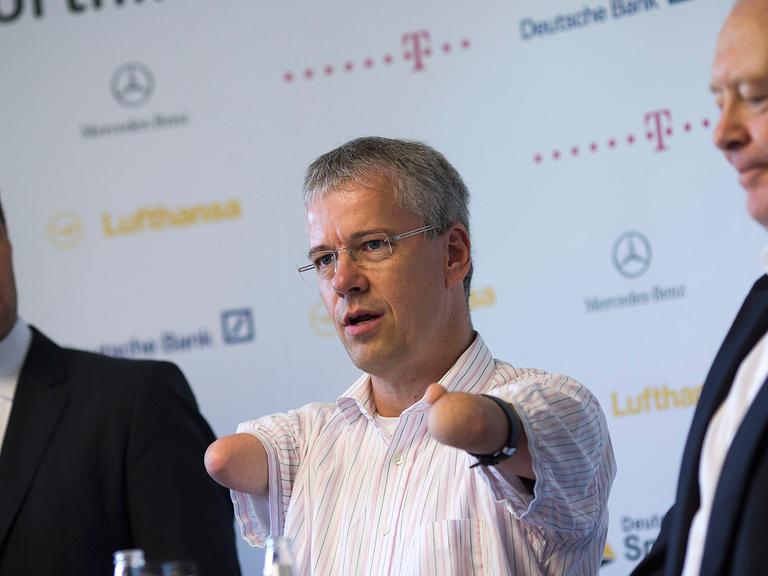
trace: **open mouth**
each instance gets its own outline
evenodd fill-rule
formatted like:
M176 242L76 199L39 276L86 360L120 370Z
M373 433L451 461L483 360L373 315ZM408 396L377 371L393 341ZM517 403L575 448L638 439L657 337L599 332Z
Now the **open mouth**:
M378 314L366 312L358 312L360 313L349 314L345 319L344 324L348 326L357 326L364 323L372 321L380 317L380 315Z

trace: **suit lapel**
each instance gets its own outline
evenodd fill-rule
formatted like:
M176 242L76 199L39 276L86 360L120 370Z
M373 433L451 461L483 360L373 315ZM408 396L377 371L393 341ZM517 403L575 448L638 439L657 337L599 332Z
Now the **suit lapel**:
M754 285L741 308L716 356L706 380L693 419L683 455L675 508L670 547L670 556L667 563L667 574L679 574L682 570L690 525L700 503L698 481L700 456L704 438L710 420L729 392L740 363L768 330L768 277L763 276Z
M717 530L708 529L702 561L702 575L715 575L721 573L736 531L735 526L744 505L744 498L750 479L753 468L752 464L768 427L768 387L765 381L739 427L724 461L713 504L711 518L717 519Z
M0 499L0 547L4 543L17 512L28 490L38 466L68 398L68 391L65 382L64 351L33 328L32 342L21 371L0 457L0 489L3 495Z

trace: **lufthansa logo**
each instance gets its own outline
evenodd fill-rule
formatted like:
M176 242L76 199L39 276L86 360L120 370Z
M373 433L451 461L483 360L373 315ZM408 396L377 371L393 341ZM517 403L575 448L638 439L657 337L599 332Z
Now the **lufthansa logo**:
M635 231L630 231L621 235L614 243L612 253L612 260L615 268L622 275L628 278L636 278L643 275L647 271L650 266L652 256L651 245L645 236Z
M333 338L336 334L334 324L331 318L328 314L322 302L317 302L310 311L309 316L309 324L312 331L318 336L322 338Z
M128 63L121 66L114 72L111 82L111 89L113 96L118 103L125 107L132 108L137 108L145 104L150 98L154 89L154 78L151 72L145 65L138 63Z
M47 231L48 238L51 244L62 249L71 249L77 246L83 238L84 232L84 227L80 218L76 215L70 212L60 212L53 215L48 224Z

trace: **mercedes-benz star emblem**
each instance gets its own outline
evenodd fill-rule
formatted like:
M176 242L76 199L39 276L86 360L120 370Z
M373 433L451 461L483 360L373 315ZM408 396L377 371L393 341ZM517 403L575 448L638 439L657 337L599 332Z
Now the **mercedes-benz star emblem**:
M133 108L139 107L146 103L150 98L153 92L154 86L154 79L152 73L145 65L138 63L128 63L121 66L114 72L111 82L111 90L113 95L117 102L126 107Z
M615 242L613 246L612 257L613 263L618 272L624 276L630 278L635 278L644 274L648 269L650 265L652 257L651 245L645 236L638 232L634 231L630 231L621 235Z

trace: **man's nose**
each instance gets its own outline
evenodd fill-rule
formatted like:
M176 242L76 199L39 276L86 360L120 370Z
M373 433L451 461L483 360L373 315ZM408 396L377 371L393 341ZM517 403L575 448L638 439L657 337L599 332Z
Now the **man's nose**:
M350 293L365 291L368 287L367 278L363 273L358 263L353 256L352 252L346 248L342 248L337 251L335 271L332 281L333 288L339 295L343 296Z
M743 105L731 99L726 99L721 110L721 114L714 132L714 144L723 151L727 151L739 149L749 142L749 132L745 120L745 111Z

